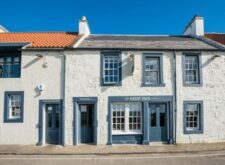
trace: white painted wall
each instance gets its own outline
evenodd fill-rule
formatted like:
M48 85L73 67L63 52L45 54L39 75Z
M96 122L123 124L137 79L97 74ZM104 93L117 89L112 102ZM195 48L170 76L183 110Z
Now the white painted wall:
M132 96L173 95L172 86L173 77L172 72L174 68L171 64L173 61L173 52L163 52L163 68L165 87L141 87L142 75L142 53L148 53L146 52L136 51L134 52L135 69L133 75L127 76L127 67L123 67L123 77L122 86L116 87L104 87L100 86L100 51L77 51L73 52L66 52L67 56L67 66L66 70L67 74L66 81L66 111L67 109L66 118L66 143L70 145L72 144L73 130L72 124L73 114L73 108L72 97L98 97L98 105L97 109L98 113L98 134L97 144L107 144L108 128L107 118L108 108L108 96ZM203 74L203 87L183 87L182 70L182 52L177 52L176 60L177 62L177 143L189 143L225 141L225 120L224 122L225 115L223 106L225 101L224 97L225 95L225 75L224 65L225 57L215 58L213 61L208 60L216 54L223 54L225 53L202 52ZM204 134L183 134L183 100L204 100ZM126 52L122 52L123 65L126 65ZM152 53L159 53L157 52L149 52Z
M57 52L46 52L24 51L22 57L22 65L21 78L11 79L0 79L0 144L36 144L38 141L38 131L39 99L62 99L62 65L63 57ZM98 97L98 104L97 108L98 120L97 144L107 144L108 128L107 118L108 106L108 96L152 96L173 95L172 85L174 81L172 73L174 67L172 66L173 58L173 52L163 52L163 72L165 87L141 87L142 75L142 53L148 53L148 52L136 51L132 52L134 55L134 63L135 67L133 75L128 73L130 73L130 69L127 59L127 52L122 52L123 66L123 77L122 86L110 87L104 87L100 86L100 51L65 51L64 53L67 54L66 77L66 82L65 119L65 145L73 145L73 106L72 97ZM225 93L225 73L224 66L225 58L224 56L210 60L215 54L225 55L220 52L202 52L203 74L203 87L183 87L182 76L182 52L177 52L176 60L177 62L177 135L177 143L215 142L221 141L225 141L225 115L224 111ZM204 100L204 134L195 134L183 135L183 100ZM4 101L4 91L24 91L24 123L3 123ZM40 84L45 84L45 90L41 96L36 96L35 87ZM48 68L43 68L44 59L36 60L35 54L43 54L48 65ZM161 52L150 51L149 53L159 53Z
M45 52L27 51L23 51L22 56L21 74L21 78L1 78L0 81L0 136L0 144L36 144L38 141L38 127L39 105L39 99L62 99L61 83L61 79L62 71L61 62L63 57L59 57L59 52ZM24 123L3 123L4 109L4 91L24 91ZM38 96L35 90L36 86L40 84L45 84L45 89L42 95ZM40 54L44 55L44 58L37 60L36 54ZM44 60L48 63L47 69L42 67Z
M142 53L144 52L138 51L134 52L134 61L135 69L133 75L129 75L130 70L130 66L127 66L127 59L126 52L122 52L123 69L122 74L123 75L122 86L112 87L113 86L105 87L100 86L100 51L76 51L72 52L66 52L67 56L66 79L66 120L66 144L72 145L73 141L72 137L73 133L72 121L73 117L73 106L72 97L98 97L97 114L98 121L97 144L107 144L108 130L107 114L108 112L108 96L141 96L168 95L172 96L172 82L173 78L171 74L171 64L173 56L171 52L164 52L163 60L164 72L164 81L166 85L165 87L141 87L142 73Z
M225 141L225 113L224 109L225 101L225 60L224 53L216 52L202 52L202 67L203 87L183 87L182 76L182 53L177 52L177 89L178 93L177 98L178 98L177 117L177 143L195 143L212 142L216 142ZM203 118L204 126L204 130L203 134L183 134L183 100L203 100L203 112L204 116ZM212 57L216 54L222 55L221 57L215 58L212 61Z

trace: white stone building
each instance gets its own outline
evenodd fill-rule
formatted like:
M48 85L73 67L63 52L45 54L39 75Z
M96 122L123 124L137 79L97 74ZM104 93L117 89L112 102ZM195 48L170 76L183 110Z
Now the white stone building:
M67 145L77 145L81 143L108 144L150 144L156 142L160 142L173 144L178 143L196 143L225 141L225 126L223 109L225 90L225 71L224 64L225 46L204 36L204 22L202 17L195 16L185 29L184 34L177 36L99 35L91 34L87 21L84 16L79 23L79 33L25 33L27 34L4 32L0 33L0 117L0 144L37 144L41 145L49 143Z

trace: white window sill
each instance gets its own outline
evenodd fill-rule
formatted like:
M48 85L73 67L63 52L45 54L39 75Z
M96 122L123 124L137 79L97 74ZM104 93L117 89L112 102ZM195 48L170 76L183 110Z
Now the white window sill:
M9 120L13 120L20 119L22 117L8 117Z
M140 131L136 132L112 132L112 135L139 135L144 134Z
M189 131L199 131L199 128L188 128L187 126L186 130Z

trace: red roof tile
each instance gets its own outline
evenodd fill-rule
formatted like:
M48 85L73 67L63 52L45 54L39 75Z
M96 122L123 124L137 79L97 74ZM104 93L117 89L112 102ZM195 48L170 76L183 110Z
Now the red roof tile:
M206 33L205 35L206 37L216 41L224 45L225 45L225 33L222 34L218 33Z
M5 33L0 33L0 42L6 43L11 42L31 42L32 44L32 45L28 47L33 48L63 48L72 46L78 38L78 33L72 32L7 32Z

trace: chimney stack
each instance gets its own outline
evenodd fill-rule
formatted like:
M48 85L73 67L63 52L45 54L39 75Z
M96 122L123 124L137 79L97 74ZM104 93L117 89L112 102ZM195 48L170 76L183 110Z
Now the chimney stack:
M196 15L195 15L188 25L186 27L183 33L183 35L201 36L204 36L204 18L200 16Z
M88 23L88 22L85 16L82 16L80 20L79 21L79 35L83 35L87 36L90 35L90 29Z

